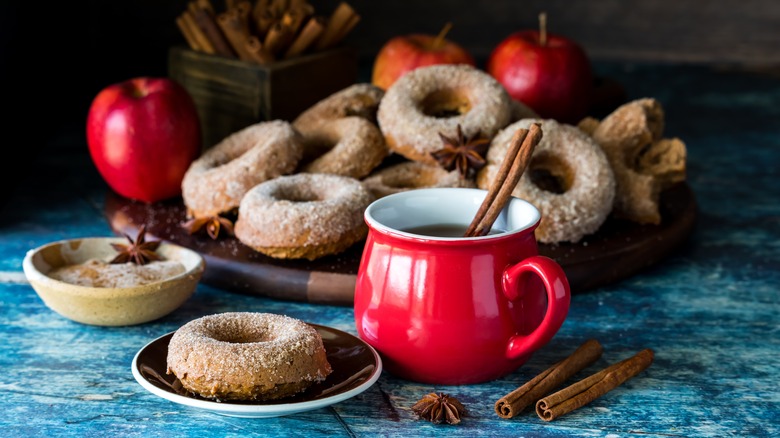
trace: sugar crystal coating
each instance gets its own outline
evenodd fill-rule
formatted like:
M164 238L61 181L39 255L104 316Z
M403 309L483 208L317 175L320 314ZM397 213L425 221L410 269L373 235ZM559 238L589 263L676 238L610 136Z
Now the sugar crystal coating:
M288 316L268 313L240 312L228 312L205 316L189 322L176 331L169 344L167 360L169 373L175 374L185 388L204 397L228 400L256 400L280 398L299 392L315 382L324 380L332 371L327 359L321 337L313 327L297 319Z

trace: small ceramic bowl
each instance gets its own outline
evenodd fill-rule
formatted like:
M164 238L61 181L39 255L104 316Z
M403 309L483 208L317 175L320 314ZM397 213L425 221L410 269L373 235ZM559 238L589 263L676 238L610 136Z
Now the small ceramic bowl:
M191 250L174 244L162 243L156 252L166 259L180 261L185 267L185 272L158 282L140 286L114 288L81 286L57 280L46 275L51 271L62 266L83 263L90 259L110 260L117 253L109 244L114 243L126 244L127 240L123 238L99 237L95 238L81 238L50 243L29 251L23 262L23 270L32 287L49 308L67 318L85 324L104 326L122 326L139 324L151 321L166 315L179 307L193 294L205 268L205 262L202 256Z

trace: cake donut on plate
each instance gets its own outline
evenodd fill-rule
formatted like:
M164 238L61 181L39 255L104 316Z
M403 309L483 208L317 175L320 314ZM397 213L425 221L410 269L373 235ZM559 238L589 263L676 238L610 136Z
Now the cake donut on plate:
M230 211L238 206L245 193L259 183L294 171L302 156L303 147L301 137L288 122L277 120L252 125L232 134L208 150L190 165L182 181L182 194L183 200L191 217L211 217Z
M469 138L478 133L485 138L490 138L511 121L511 99L501 84L485 72L467 65L435 65L415 69L404 75L390 86L380 104L377 118L388 147L393 151L411 160L435 165L436 161L430 154L441 148L440 134L454 136L460 124L464 135Z
M536 231L537 240L544 243L577 242L584 236L596 231L611 212L615 195L615 178L606 156L597 143L585 133L573 126L559 123L554 120L523 119L505 128L493 140L487 154L487 164L477 175L477 186L487 190L497 174L515 132L522 128L528 129L534 123L540 123L543 133L540 143L535 147L531 161L512 194L531 203L540 211L542 219ZM534 176L545 173L552 177L545 180Z
M368 231L363 219L363 211L375 199L361 182L353 178L326 174L299 173L294 175L284 176L259 184L248 192L241 201L234 234L244 244L268 256L278 258L304 258L312 260L327 255L341 252L365 237Z
M167 364L168 374L175 374L185 389L202 397L221 401L240 400L271 400L290 396L303 391L316 382L322 381L332 372L321 337L315 328L297 319L278 314L245 312L230 312L205 316L186 323L175 332L168 345Z

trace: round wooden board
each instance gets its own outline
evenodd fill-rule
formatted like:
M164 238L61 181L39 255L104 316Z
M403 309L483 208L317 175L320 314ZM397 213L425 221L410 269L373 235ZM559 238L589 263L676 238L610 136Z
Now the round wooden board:
M207 266L202 281L207 284L234 292L283 299L352 306L355 281L363 247L360 242L341 254L312 261L302 260L279 260L264 256L241 243L233 237L221 237L215 241L203 234L189 235L180 225L185 219L186 211L181 199L152 204L147 204L127 199L109 191L105 204L105 214L114 232L135 237L141 225L146 224L149 237L165 240L193 249L204 256ZM564 268L574 294L624 279L660 261L680 245L691 232L695 223L697 209L693 193L687 184L681 183L665 191L661 198L662 225L638 225L630 222L609 218L596 233L575 244L539 245L540 254L553 258Z

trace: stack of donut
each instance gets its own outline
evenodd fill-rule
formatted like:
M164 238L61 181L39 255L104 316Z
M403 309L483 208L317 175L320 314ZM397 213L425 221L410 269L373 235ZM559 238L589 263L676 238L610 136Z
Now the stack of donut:
M361 215L373 199L401 191L427 187L489 187L517 129L540 123L544 135L513 194L535 204L543 217L535 235L541 243L576 242L597 230L611 213L641 223L659 223L658 200L660 191L685 177L685 145L678 139L662 139L663 113L657 100L643 99L626 104L602 121L587 118L577 127L540 118L526 106L510 98L505 89L487 73L468 65L438 65L416 69L404 75L385 91L370 84L355 84L315 104L291 122L273 121L252 125L226 138L193 163L183 181L183 197L189 216L197 218L236 214L235 235L241 242L270 257L314 259L343 251L364 238L367 230ZM474 177L442 168L434 157L446 135L453 135L458 129L465 137L480 136L490 140L485 165Z

